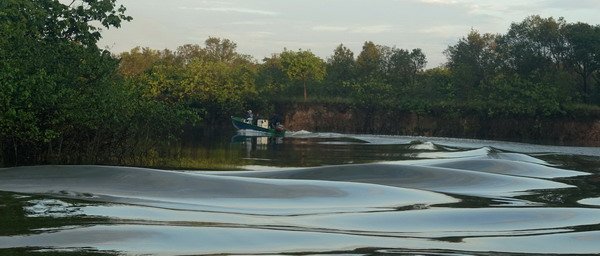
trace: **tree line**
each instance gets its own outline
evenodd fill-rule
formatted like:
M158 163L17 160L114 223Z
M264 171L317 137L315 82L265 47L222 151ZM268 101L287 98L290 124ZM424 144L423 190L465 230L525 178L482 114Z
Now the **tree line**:
M263 113L273 112L275 105L283 103L310 103L343 105L366 111L391 110L411 112L485 116L491 118L502 116L598 116L600 100L600 26L581 23L569 23L561 18L531 16L520 22L512 24L505 34L480 33L474 30L446 49L447 62L438 68L426 69L427 59L421 49L403 49L367 41L357 55L341 43L328 58L322 59L309 50L284 50L258 61L237 51L237 44L229 39L210 37L202 44L185 44L173 50L160 50L138 47L118 55L96 47L103 29L117 28L124 22L133 19L125 14L125 7L116 5L116 0L80 0L67 4L54 0L3 0L0 6L0 165L36 163L124 163L132 157L161 154L161 148L176 143L184 127L199 124L210 125L226 122L230 115L238 115L248 109L255 109Z
M481 33L473 30L445 50L447 62L439 67L426 69L427 59L421 49L404 49L365 42L358 56L341 43L328 58L322 59L308 50L284 50L258 61L237 52L235 43L227 39L210 37L203 45L183 45L174 51L137 48L117 56L120 61L120 71L125 77L137 79L141 87L152 91L152 97L182 102L189 106L202 106L209 121L224 118L250 107L270 110L275 103L314 102L332 104L343 104L362 109L391 109L422 112L470 113L490 117L519 115L524 116L560 116L569 115L582 116L597 113L600 100L600 26L581 23L568 23L562 18L531 16L520 22L513 23L506 34Z
M122 22L132 20L125 13L125 7L116 5L115 0L92 0L72 1L69 5L52 0L1 0L0 8L0 165L18 165L38 163L114 163L123 162L131 157L146 154L161 144L169 143L179 132L184 124L198 121L198 115L185 105L176 102L158 101L144 96L142 89L123 78L119 73L119 60L106 51L98 48L96 44L100 38L102 29L118 28Z

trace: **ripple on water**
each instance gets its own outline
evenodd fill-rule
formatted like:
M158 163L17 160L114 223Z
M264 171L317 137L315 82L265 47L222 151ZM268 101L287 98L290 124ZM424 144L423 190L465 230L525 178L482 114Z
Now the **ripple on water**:
M569 230L573 227L580 226L593 225L600 222L600 209L568 208L483 208L467 209L437 208L413 210L391 211L374 211L368 212L312 214L293 216L269 216L234 214L227 214L197 211L186 211L127 205L113 205L109 206L85 206L80 211L90 216L107 216L111 218L125 220L143 220L151 223L160 222L168 224L174 222L180 223L184 222L189 226L201 226L208 222L212 226L233 226L263 228L276 228L290 230L363 235L373 235L403 237L437 238L448 237L497 236L527 235L554 233L558 230Z
M92 246L100 250L114 250L134 254L180 255L205 254L250 254L326 252L336 251L344 252L362 248L387 248L392 253L394 248L402 249L406 248L426 250L434 248L444 250L491 252L575 254L594 254L598 252L599 231L581 232L572 232L568 230L557 230L552 234L535 235L453 238L454 242L450 242L446 239L427 239L408 237L398 237L343 234L327 232L303 231L292 231L273 228L217 227L201 227L150 225L99 225L95 226L77 227L52 232L27 236L0 237L0 245L7 245L18 247L88 248Z
M578 201L579 204L595 206L600 206L600 197L596 198L589 198Z
M105 217L111 225L68 226L17 236L0 236L0 248L27 247L54 248L90 248L134 254L183 255L208 254L259 254L355 252L365 249L374 253L445 252L452 254L492 253L543 254L597 254L600 249L600 231L596 231L600 218L600 198L585 198L578 203L593 206L580 208L530 207L444 208L464 206L453 195L466 195L464 204L472 200L521 200L515 196L531 193L544 193L536 190L557 190L574 187L551 179L581 176L589 173L561 169L525 154L507 153L488 147L469 150L444 148L437 143L418 144L425 157L430 159L381 163L303 168L255 168L259 171L198 173L164 171L140 168L97 166L43 166L0 169L0 191L49 195L54 198L24 200L29 217L48 217L69 218L70 214ZM55 198L75 198L87 200L86 204L63 201ZM100 205L93 202L109 202ZM323 134L332 137L337 134Z
M421 150L432 151L439 150L439 149L436 145L431 142L419 142L409 146L409 149L416 150Z
M492 149L488 147L485 147L477 149L460 151L443 151L427 152L423 152L407 153L406 156L413 158L438 159L439 158L465 158L484 157L488 157L492 151Z
M100 166L40 166L14 168L0 171L0 190L24 193L36 193L87 199L78 195L93 195L94 200L180 209L242 212L261 214L297 214L318 212L363 211L375 208L394 208L419 204L437 204L458 202L458 200L445 195L419 190L369 184L312 180L285 180L219 176L155 170L150 169Z
M543 165L526 162L521 162L499 159L457 159L429 164L424 162L423 165L427 165L434 166L457 169L489 173L504 174L518 176L550 179L554 178L571 177L583 175L589 175L589 173L575 171L556 168Z
M397 187L464 195L497 198L505 198L528 194L533 190L569 188L574 186L550 180L476 171L430 166L418 166L413 163L407 165L398 163L390 164L364 164L332 166L285 170L257 172L248 172L221 174L219 175L234 175L275 179L289 179L326 180L376 184ZM547 175L557 174L558 170ZM507 172L512 171L508 168Z

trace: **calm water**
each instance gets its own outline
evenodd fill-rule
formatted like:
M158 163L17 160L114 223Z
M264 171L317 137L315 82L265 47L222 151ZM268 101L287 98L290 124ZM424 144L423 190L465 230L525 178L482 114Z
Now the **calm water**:
M600 254L600 149L535 145L505 142L434 138L313 133L301 131L279 139L238 135L221 137L209 144L211 148L225 151L247 164L244 171L175 171L140 168L97 166L46 166L0 169L0 212L10 217L0 219L0 253L37 251L48 252L95 252L111 254L150 255L254 254L400 255L411 254L422 255L559 254Z

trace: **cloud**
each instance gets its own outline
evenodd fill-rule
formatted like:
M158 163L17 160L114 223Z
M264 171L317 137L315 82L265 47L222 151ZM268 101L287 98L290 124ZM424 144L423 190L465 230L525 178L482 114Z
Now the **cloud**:
M374 25L372 26L361 26L353 28L349 31L352 33L371 34L377 34L386 32L391 31L393 27L390 25Z
M468 14L473 15L491 13L495 13L501 16L507 12L522 11L530 11L526 8L533 8L538 7L537 1L564 1L562 0L535 0L531 1L513 0L504 0L500 1L494 0L417 0L420 2L426 4L444 8L450 6L464 10ZM594 2L598 0L590 0Z
M420 2L428 4L441 4L445 5L458 4L459 2L460 1L452 0L420 0Z
M377 34L387 32L392 30L394 26L388 25L381 25L359 26L354 27L336 26L319 25L311 28L311 30L319 32L346 32L358 34Z
M247 37L254 38L267 38L271 37L276 34L275 33L266 31L252 31L254 32L250 32L246 33L250 36Z
M421 34L425 34L429 35L447 37L455 36L459 36L463 34L468 33L469 29L469 27L468 26L458 25L442 25L440 26L434 26L426 28L420 29L417 32Z
M427 52L430 65L434 66L446 60L441 51L469 33L471 27L483 33L505 33L512 22L518 22L529 15L538 14L543 16L564 17L570 22L600 23L599 12L600 0L392 0L367 1L363 0L300 0L296 1L274 0L179 0L175 1L155 0L118 0L128 8L128 14L134 17L134 22L124 23L122 28L106 30L100 45L112 45L116 51L126 51L137 45L172 49L186 43L201 42L210 35L228 38L238 43L241 52L259 56L268 56L273 52L287 47L291 49L312 49L326 57L340 42L359 52L364 41L369 40L382 45L398 45L404 48L421 48ZM189 35L196 36L190 40Z
M280 14L275 12L262 10L252 9L243 8L229 7L192 7L194 8L186 7L179 7L179 9L184 10L191 10L202 11L213 12L234 13L251 14L255 15L268 16L277 16Z
M546 7L547 8L554 8L566 10L595 9L600 9L600 3L596 0L580 0L574 1L554 0L546 0L542 2L542 6Z
M239 25L256 26L261 26L270 25L274 23L262 21L237 21L235 22L231 22L226 24L233 25Z
M328 26L318 25L320 26L315 26L311 28L313 31L324 32L344 32L349 30L349 28L348 27L334 26Z

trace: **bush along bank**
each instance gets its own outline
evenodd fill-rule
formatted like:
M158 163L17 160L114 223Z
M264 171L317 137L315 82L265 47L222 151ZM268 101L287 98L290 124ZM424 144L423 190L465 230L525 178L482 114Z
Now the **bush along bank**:
M472 111L465 111L461 113L438 110L434 112L424 112L406 111L399 109L380 109L356 108L338 104L300 103L293 104L283 104L277 107L284 113L286 127L292 131L304 130L315 132L334 132L358 134L372 134L447 137L500 140L522 142L563 145L592 146L600 146L600 115L592 115L588 113L584 117L571 115L537 116L516 115L512 116L490 116L486 114L478 114Z

